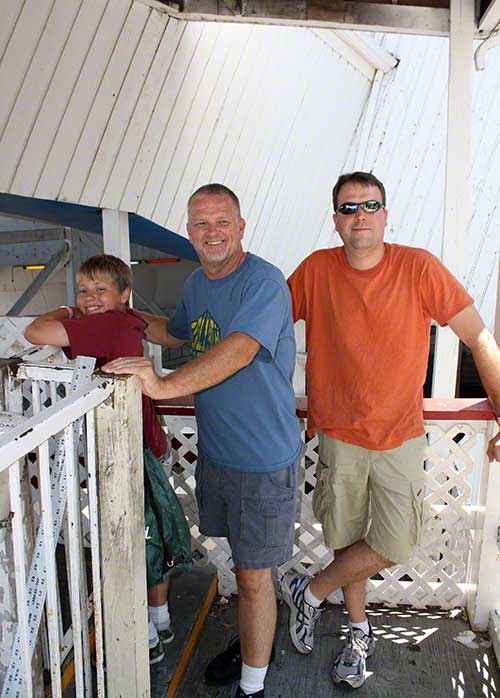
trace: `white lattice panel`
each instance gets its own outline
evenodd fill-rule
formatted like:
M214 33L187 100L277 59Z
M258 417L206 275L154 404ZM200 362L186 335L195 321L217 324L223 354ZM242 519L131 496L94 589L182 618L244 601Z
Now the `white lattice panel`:
M45 409L67 396L67 385L71 380L72 372L63 370L67 367L72 366L72 362L68 362L62 351L53 347L45 347L38 350L29 345L33 349L33 354L23 354L23 361L27 361L26 365L20 367L17 378L12 377L5 381L6 396L4 401L8 406L9 400L8 392L21 391L22 397L22 411L24 418L33 416L34 395L39 394L41 409ZM37 453L28 454L28 468L30 483L30 490L35 526L37 528L41 519L39 483L40 477ZM89 538L88 494L87 489L87 472L84 457L84 445L81 441L78 446L79 452L80 484L80 495L82 515L82 530L86 544ZM37 377L33 379L24 377L24 369L31 366L31 362L41 359L47 364L43 367L38 366L30 368L30 374ZM50 458L52 463L56 450L56 439L52 437L49 441ZM64 541L64 527L61 536L61 542ZM14 318L18 321L25 318ZM62 374L54 380L58 373Z
M448 608L466 604L466 593L477 581L477 567L474 552L479 548L482 534L479 512L485 495L482 489L486 422L474 422L459 424L448 422L433 422L426 425L428 438L422 544L410 564L383 571L367 584L367 598L369 602L393 604L409 604L417 608L432 605ZM228 594L237 592L230 549L226 540L208 538L199 533L197 508L194 494L197 447L196 423L193 417L166 417L166 422L178 453L178 464L172 469L176 491L182 501L192 534L194 550L212 562L219 571L219 593ZM290 568L314 575L331 561L332 553L322 542L321 528L312 513L312 496L316 482L317 441L316 437L307 442L303 460L298 495L294 556L279 569L280 576ZM331 602L341 602L341 592L330 596Z
M16 317L0 316L0 358L7 358L18 354L25 349L33 346L23 337L23 331L33 318L29 317Z

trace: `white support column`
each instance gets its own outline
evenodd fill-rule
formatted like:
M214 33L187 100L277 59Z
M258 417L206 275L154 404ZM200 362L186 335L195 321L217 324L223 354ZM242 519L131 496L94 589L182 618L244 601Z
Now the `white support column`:
M466 231L470 218L471 208L468 181L470 162L471 103L472 87L474 13L474 0L450 0L449 76L445 199L442 250L442 261L458 279L463 280L463 250ZM436 339L432 393L434 397L455 397L459 341L449 328L438 328Z
M120 258L129 265L131 260L130 249L128 212L111 209L102 209L103 248L105 253L113 255Z
M109 254L118 257L131 266L129 226L128 212L114 209L102 209L103 250L105 254ZM129 300L130 307L133 307L133 293L131 293Z
M494 335L498 345L500 346L500 251L499 249L498 260L498 271L497 284L496 307L495 314L494 331Z
M498 583L500 576L500 550L499 541L500 519L498 507L498 493L500 489L500 463L494 462L489 464L485 461L483 467L487 468L487 476L484 480L484 489L480 500L484 503L484 513L482 537L477 575L477 587L476 594L468 607L469 618L473 629L486 630L490 618L500 617L500 587ZM500 635L497 623L497 629L492 624L492 636L495 641L495 650L500 647ZM492 421L486 436L486 440L490 438L496 430L496 425Z

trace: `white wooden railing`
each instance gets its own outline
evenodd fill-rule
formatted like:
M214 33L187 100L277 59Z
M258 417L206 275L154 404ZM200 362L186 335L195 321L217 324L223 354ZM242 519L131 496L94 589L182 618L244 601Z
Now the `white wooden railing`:
M0 655L0 698L38 698L44 695L42 668L49 669L53 698L62 698L67 676L74 677L76 698L132 696L150 696L148 661L143 489L141 393L138 379L91 378L95 360L82 357L71 363L33 362L33 356L25 355L23 361L3 368L0 421L0 517L5 525L0 528L0 587L3 597ZM71 650L71 669L66 672L63 664ZM55 350L46 348L34 355L44 358ZM91 566L90 589L87 584L87 566ZM95 648L95 672L92 668L91 650ZM64 611L69 609L70 621L63 622Z
M82 515L79 452L84 419L86 423L86 489L92 564L92 581L96 627L101 628L99 552L93 410L113 392L113 382L109 380L90 381L94 362L79 358L73 367L57 369L50 366L20 365L15 376L11 374L4 378L5 409L2 414L3 432L0 436L0 473L8 482L10 531L13 551L17 623L12 625L12 650L3 678L1 697L29 698L40 694L40 679L32 664L38 637L42 638L42 650L49 665L54 697L62 695L61 666L69 646L73 646L77 685L81 687L77 695L83 695L83 683L90 685L91 672L88 619L89 599L83 549ZM71 638L64 632L61 615L61 582L56 559L56 547L64 520L66 528L66 548L71 619ZM27 492L28 472L27 461L31 455L37 462L37 500ZM23 415L23 383L30 382L32 401L32 417ZM67 397L56 399L54 390L45 391L46 383L56 386L53 374L57 374L57 385L68 385ZM42 410L41 397L50 395L51 406ZM39 525L33 526L34 512L38 509ZM42 622L44 603L46 626Z

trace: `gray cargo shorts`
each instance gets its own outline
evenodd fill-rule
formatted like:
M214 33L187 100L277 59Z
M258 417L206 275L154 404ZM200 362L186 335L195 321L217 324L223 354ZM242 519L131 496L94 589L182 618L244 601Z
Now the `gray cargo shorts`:
M196 497L198 505L201 534L212 537L224 537L228 539L231 547L234 564L245 569L263 569L282 564L292 556L295 530L296 496L299 460L284 468L270 472L242 472L213 465L199 454L196 469Z

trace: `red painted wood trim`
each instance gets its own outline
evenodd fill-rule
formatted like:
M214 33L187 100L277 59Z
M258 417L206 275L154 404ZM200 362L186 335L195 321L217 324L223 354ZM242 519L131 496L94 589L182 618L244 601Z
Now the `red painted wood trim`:
M496 420L496 415L488 400L479 398L458 398L454 399L436 398L428 398L424 400L423 412L424 414L424 420L485 420Z
M495 420L495 413L487 400L479 398L444 399L428 398L423 400L423 412L424 420L451 420L455 421L468 420ZM184 415L191 416L195 414L193 396L188 396L181 398L156 402L158 412L163 415ZM307 397L302 397L296 398L297 413L300 418L307 418Z

